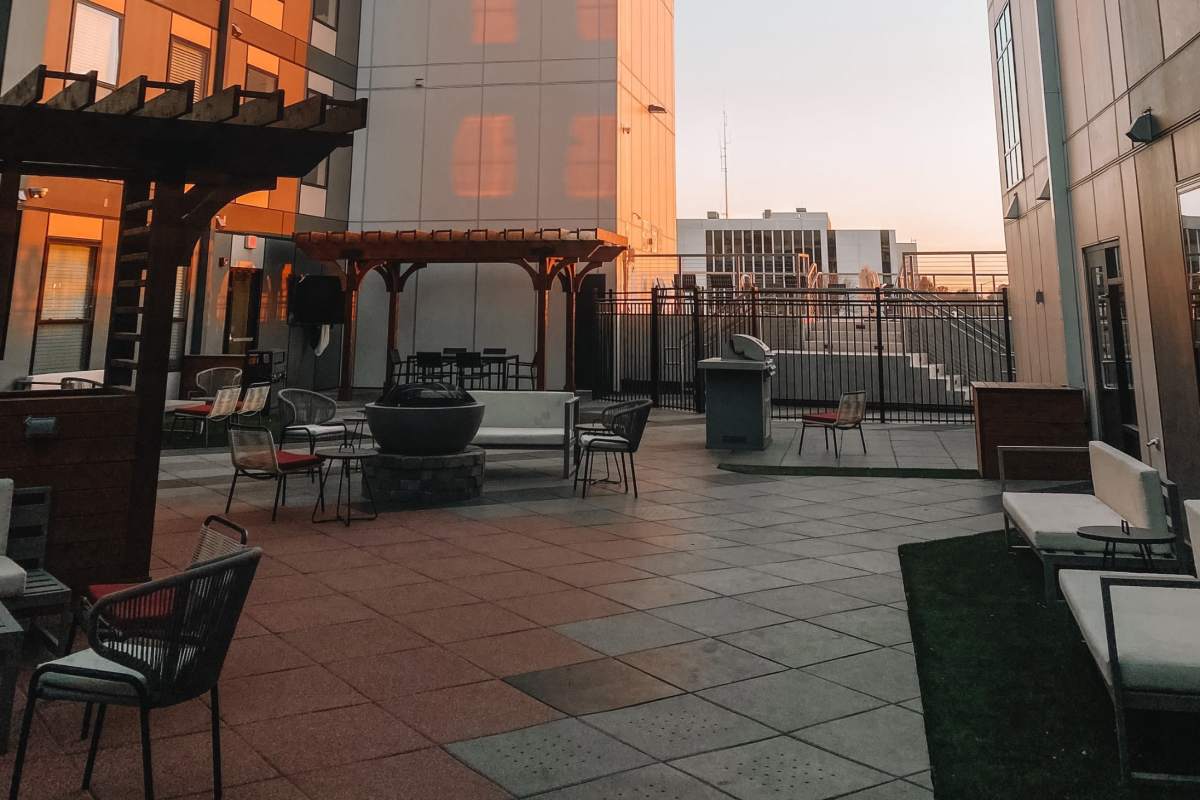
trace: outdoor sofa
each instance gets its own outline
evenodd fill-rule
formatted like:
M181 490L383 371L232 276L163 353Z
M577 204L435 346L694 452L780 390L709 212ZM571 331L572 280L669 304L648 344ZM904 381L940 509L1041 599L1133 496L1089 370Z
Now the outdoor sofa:
M530 449L561 449L563 453L563 478L569 477L572 464L572 446L575 426L578 421L578 398L571 392L529 391L493 391L471 390L472 396L485 407L482 425L471 443L482 448L523 450Z
M1200 582L1193 575L1076 570L1063 570L1058 574L1062 593L1098 668L1114 704L1122 777L1148 781L1200 783L1200 775L1142 772L1131 769L1126 727L1126 709L1153 709L1200 713ZM1190 500L1184 504L1193 558L1186 561L1194 571L1196 547L1200 545L1200 501Z
M1045 452L1066 453L1088 453L1094 494L1072 494L1053 492L1002 492L1002 500L1006 541L1010 549L1020 547L1022 538L1042 562L1046 598L1049 603L1058 598L1057 571L1066 568L1098 569L1103 565L1105 544L1083 538L1076 533L1083 526L1120 526L1123 520L1134 527L1158 531L1179 530L1177 509L1178 497L1175 484L1162 480L1157 470L1102 442L1092 442L1085 448L998 447L1002 488L1005 484L1005 461L1008 454ZM1142 561L1136 545L1119 544L1116 549L1115 568L1142 569ZM1175 567L1175 553L1169 545L1155 545L1152 550L1156 562L1170 569Z

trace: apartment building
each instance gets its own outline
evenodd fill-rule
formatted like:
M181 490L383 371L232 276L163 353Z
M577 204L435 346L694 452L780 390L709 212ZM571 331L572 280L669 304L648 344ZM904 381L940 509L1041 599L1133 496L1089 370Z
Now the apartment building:
M1182 486L1186 498L1200 495L1200 393L1197 388L1196 288L1200 265L1196 219L1200 214L1200 60L1200 6L1193 0L1110 0L1082 3L1047 0L991 0L989 4L999 167L1002 184L1018 379L1086 387L1095 434L1156 466Z
M898 242L895 230L866 230L834 229L828 213L799 208L792 212L764 211L761 218L727 219L712 211L703 219L682 219L678 221L680 252L680 274L685 283L716 288L742 286L749 280L759 288L794 288L812 286L858 287L864 270L874 274L882 285L894 283L902 268L904 254L915 250L914 244Z

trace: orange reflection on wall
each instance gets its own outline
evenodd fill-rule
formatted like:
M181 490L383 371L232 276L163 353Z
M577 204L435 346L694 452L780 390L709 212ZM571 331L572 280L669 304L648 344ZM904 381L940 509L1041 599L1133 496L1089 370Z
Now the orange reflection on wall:
M577 115L571 121L571 138L568 146L566 167L564 175L566 194L572 198L614 197L616 189L616 121L613 115Z
M579 38L584 41L611 41L616 39L617 29L617 0L576 0L577 28Z
M287 322L289 295L291 278L293 273L293 266L289 263L284 263L280 276L278 298L275 317L277 321L283 322Z
M510 115L467 116L460 124L453 147L453 178L455 195L462 197L498 198L512 195L516 189L517 171L517 150L514 118Z
M472 41L476 44L514 44L518 39L517 0L473 0L473 28Z

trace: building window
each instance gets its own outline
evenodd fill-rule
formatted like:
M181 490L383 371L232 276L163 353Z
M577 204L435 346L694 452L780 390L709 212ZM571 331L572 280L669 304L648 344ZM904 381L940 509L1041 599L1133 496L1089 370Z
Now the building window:
M276 91L278 87L278 77L270 73L256 67L247 65L247 68L244 88L249 91L264 93L270 93Z
M188 309L188 267L181 265L176 268L176 277L174 290L171 337L169 356L169 370L177 370L181 368L186 338L186 325Z
M187 81L194 81L194 99L198 101L207 95L207 82L209 58L209 51L181 38L171 37L167 71L167 82L180 83Z
M892 275L892 263L890 237L887 231L880 231L882 274L888 276Z
M74 371L87 368L89 362L94 306L94 278L97 248L89 245L52 241L47 244L30 373L38 374Z
M98 74L98 83L110 89L116 86L119 71L122 16L86 3L78 2L75 6L68 69L74 73L85 73L95 70Z
M338 0L313 0L313 19L322 23L336 30L338 21Z
M996 25L994 33L996 50L998 91L1003 141L1006 188L1012 188L1024 178L1024 172L1020 134L1020 126L1013 40L1011 5L1004 8Z

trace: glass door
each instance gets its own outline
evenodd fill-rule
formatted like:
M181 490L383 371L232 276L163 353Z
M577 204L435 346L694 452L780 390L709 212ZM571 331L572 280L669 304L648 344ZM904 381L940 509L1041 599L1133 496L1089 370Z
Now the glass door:
M1096 389L1102 440L1137 458L1141 458L1141 451L1134 386L1133 359L1119 246L1113 244L1087 249L1084 254L1089 284L1093 346L1096 362L1097 385Z
M262 271L257 269L233 268L229 273L224 353L229 354L244 354L249 350L255 349L258 339L259 317L261 299Z

